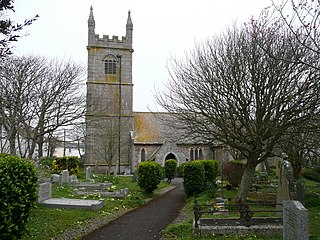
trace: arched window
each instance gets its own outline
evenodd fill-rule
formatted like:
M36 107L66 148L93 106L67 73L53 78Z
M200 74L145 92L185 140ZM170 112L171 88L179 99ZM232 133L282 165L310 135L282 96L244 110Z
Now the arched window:
M190 150L190 161L193 161L194 159L194 151L192 147Z
M105 74L115 75L116 73L116 61L114 60L105 60Z
M199 159L202 160L203 158L203 153L201 147L199 150Z
M141 152L141 162L145 161L145 149L142 149Z
M198 160L199 158L198 153L198 149L195 149L195 160Z
M104 58L105 70L105 74L111 75L115 75L116 74L117 60L115 56L113 55L108 55Z

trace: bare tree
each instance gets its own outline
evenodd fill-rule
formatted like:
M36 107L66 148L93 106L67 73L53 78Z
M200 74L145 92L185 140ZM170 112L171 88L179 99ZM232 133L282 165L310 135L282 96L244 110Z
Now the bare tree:
M303 124L319 112L319 88L317 83L318 73L304 64L297 64L294 60L298 51L301 56L306 56L312 65L319 60L310 58L306 49L301 49L298 41L294 41L292 34L277 26L265 28L260 25L250 23L240 29L232 28L225 33L197 46L194 51L189 54L184 61L172 60L170 67L171 78L166 87L167 90L157 96L158 103L169 112L174 113L179 125L183 125L188 134L201 136L209 141L217 140L239 151L247 159L246 168L237 197L238 202L245 202L251 185L256 166L275 154L275 148L289 128ZM261 42L257 41L256 33L262 35ZM281 61L285 58L292 61ZM270 54L265 53L267 48Z
M288 45L293 45L298 44L299 48L293 50L296 58L291 58L275 56L266 48L261 43L260 45L266 52L271 57L277 58L284 61L290 61L296 64L303 64L318 71L320 70L319 61L314 61L314 59L319 59L320 55L320 44L319 46L320 34L319 30L320 24L320 0L282 0L280 1L272 1L272 6L264 10L258 20L252 21L252 25L261 26L265 28L271 28L278 27L290 33L291 37L288 40ZM310 152L313 157L318 155L318 141L317 141L319 134L319 117L315 116L311 121L295 128L291 128L291 132L286 135L282 140L280 147L286 154L293 167L295 177L298 177L301 171L302 166L310 157ZM258 33L254 36L258 42L263 42L264 36ZM306 54L300 54L301 51L308 53Z
M12 54L10 43L17 41L20 36L22 36L18 33L26 26L30 25L38 18L38 14L33 18L29 20L25 20L24 23L20 24L16 24L12 22L10 18L9 19L5 13L5 11L11 10L9 11L14 11L13 0L3 0L1 1L0 2L0 59L1 59L11 54Z
M8 136L8 140L10 144L10 154L16 154L16 145L18 142L19 154L33 158L37 146L38 148L38 156L42 157L43 153L42 151L45 138L51 134L60 127L71 125L84 114L84 97L82 85L83 83L82 79L84 71L82 67L72 62L60 62L56 60L49 61L45 58L28 56L30 57L15 57L9 58L1 65L0 74L0 115L3 120L3 124Z
M287 160L290 161L291 165L293 169L293 175L295 179L299 178L303 167L306 167L309 163L310 156L315 157L315 156L319 158L318 144L319 134L319 119L314 119L311 123L302 125L298 127L291 129L287 133L282 139L279 145L281 149L287 156Z
M320 24L320 0L286 0L276 1L272 0L272 6L264 10L257 22L267 28L271 26L277 26L291 33L291 41L296 42L300 45L300 48L304 48L309 51L308 57L299 55L299 51L296 52L296 59L291 59L284 58L281 60L290 61L295 61L296 63L305 64L312 68L320 69L319 64L309 60L309 57L315 58L320 56L320 34L319 30Z

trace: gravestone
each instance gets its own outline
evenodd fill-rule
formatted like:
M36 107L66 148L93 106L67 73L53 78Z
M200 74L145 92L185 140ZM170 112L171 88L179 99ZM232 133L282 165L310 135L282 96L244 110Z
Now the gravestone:
M133 176L133 180L131 181L136 182L138 181L137 171L134 171Z
M54 183L60 183L61 179L60 180L61 176L58 174L52 174L51 177L51 182Z
M307 209L298 201L284 201L283 204L283 239L286 240L290 240L294 239L301 240L308 240L309 238L308 214Z
M69 171L67 170L62 170L61 175L61 185L68 183L69 183Z
M45 182L47 183L42 183L39 185L38 198L38 203L40 203L46 200L51 198L52 194L52 184L49 182Z
M293 173L290 162L286 161L288 160L283 160L281 164L280 165L280 173L277 190L277 203L282 203L283 201L292 200L296 199L296 193L293 175Z
M105 203L101 200L74 199L62 198L51 198L52 194L52 186L51 182L45 182L47 183L42 183L39 185L38 198L38 203L45 206L55 208L75 208L80 209L97 210L101 209Z
M89 166L85 168L86 178L86 180L90 181L91 179L91 167Z
M297 199L301 204L305 205L305 199L304 186L301 180L298 180L296 183L297 197L296 201Z
M77 176L75 175L71 175L70 178L70 183L77 183L78 181Z

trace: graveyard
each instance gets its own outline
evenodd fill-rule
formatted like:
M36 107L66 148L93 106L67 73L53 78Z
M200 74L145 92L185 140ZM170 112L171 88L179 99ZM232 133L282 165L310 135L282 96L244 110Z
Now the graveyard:
M237 192L237 188L232 188L228 190L225 188L221 188L216 192L206 192L196 197L188 197L186 205L178 218L163 231L163 235L165 239L256 239L283 239L283 218L298 230L302 230L305 225L301 226L291 222L287 219L289 215L280 216L276 206L265 204L262 208L256 203L276 200L277 191L271 188L272 183L278 181L274 169L268 176L269 181L264 184L259 184L258 192L254 183L252 187L247 202L253 214L251 222L246 222L240 215L240 211L235 211L233 199L235 199ZM309 229L309 239L319 239L320 235L320 230L318 226L320 215L320 205L319 201L320 187L320 183L301 177L301 181L305 187L305 204L306 208L300 216L303 216L307 212L308 216L304 216L302 221L308 220ZM208 207L206 212L198 211L203 214L201 219L197 219L199 225L203 223L203 228L195 228L195 207L200 205ZM227 201L221 204L222 195ZM261 225L262 222L268 223L267 227ZM297 203L300 207L304 208L300 202ZM246 226L246 223L252 224L251 227ZM287 225L286 231L292 231L288 227ZM245 230L245 233L241 233L241 228ZM272 228L272 218L275 223ZM256 232L259 225L262 227ZM234 232L231 234L225 234L231 231ZM276 222L279 217L281 222ZM242 228L240 222L244 223ZM259 220L261 224L256 224ZM304 237L308 236L305 232ZM307 238L295 238L298 239L305 239ZM283 205L284 209L288 207Z
M39 184L46 186L44 192L39 190L39 196L37 208L32 210L31 217L27 227L31 230L29 238L38 240L55 238L64 239L66 235L74 239L99 227L109 222L131 210L145 204L151 199L171 189L170 184L163 180L154 194L148 194L142 191L133 180L133 176L107 176L103 174L95 174L86 169L81 169L77 176L71 175L66 181L66 171L58 175L51 174L50 185L45 181ZM196 196L187 198L187 203L178 218L163 231L164 239L283 239L282 235L283 231L282 216L279 216L279 209L274 205L264 204L263 208L257 206L259 201L264 203L275 200L279 195L279 191L275 186L279 180L274 168L266 176L257 172L255 182L252 186L247 202L253 214L251 222L244 221L243 229L248 230L248 225L260 225L260 229L243 233L237 225L242 221L240 212L233 205L238 188L234 187L229 188L226 183L217 186L211 191L207 191ZM318 239L320 235L320 230L318 226L320 209L319 197L320 191L320 183L301 177L301 181L305 188L303 201L307 211L307 215L301 215L308 223L309 239ZM199 218L195 219L195 214L196 205L210 206ZM235 226L239 229L229 235L224 232L226 223L230 226ZM44 203L49 193L51 201L58 201L54 207ZM281 198L288 193L288 188L284 187L281 191ZM96 207L84 207L87 203L97 202ZM195 229L195 220L204 228ZM212 225L215 225L219 231L212 233ZM264 222L270 225L264 229L260 224ZM270 227L271 221L275 223L273 228ZM62 203L67 201L70 203L63 205ZM221 183L219 176L217 183ZM305 208L298 202L298 206ZM282 207L286 209L285 202ZM230 224L230 219L234 222ZM74 206L65 206L69 204ZM264 232L269 234L260 234Z
M39 240L50 239L54 237L64 239L64 234L76 238L101 226L135 208L145 204L150 200L162 193L161 191L170 189L169 183L163 182L161 183L158 190L152 194L148 194L141 191L137 184L132 182L132 176L116 176L96 175L92 173L86 176L85 169L81 169L77 178L78 182L70 182L61 184L61 179L52 184L50 200L55 205L46 204L38 199L38 203L37 208L32 210L30 220L28 224L30 231L30 235L24 239L31 239ZM93 202L103 202L103 204L96 207L86 207L87 203Z

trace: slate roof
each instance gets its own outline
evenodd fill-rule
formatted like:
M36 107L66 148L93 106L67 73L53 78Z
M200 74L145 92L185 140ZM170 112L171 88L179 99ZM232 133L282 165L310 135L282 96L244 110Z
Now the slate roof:
M174 142L178 144L194 144L189 140L188 142L185 137L184 130L181 128L177 128L177 126L174 126L175 120L174 115L170 113L158 112L134 112L134 143L143 143L162 144L165 142L170 141Z

